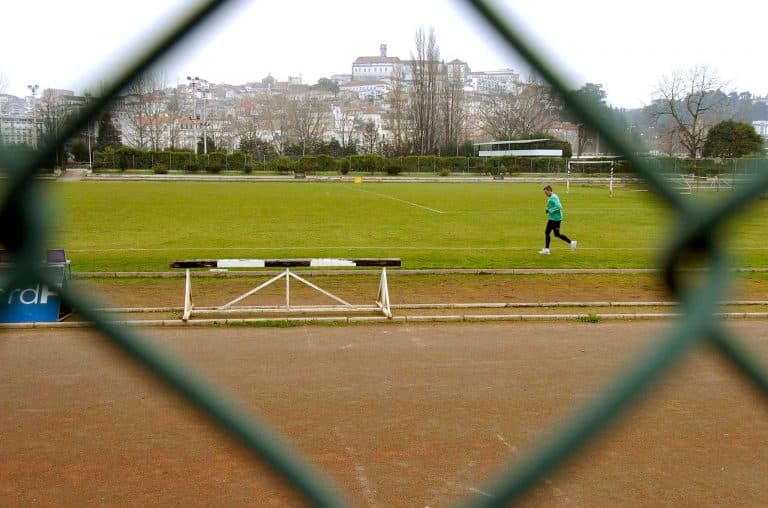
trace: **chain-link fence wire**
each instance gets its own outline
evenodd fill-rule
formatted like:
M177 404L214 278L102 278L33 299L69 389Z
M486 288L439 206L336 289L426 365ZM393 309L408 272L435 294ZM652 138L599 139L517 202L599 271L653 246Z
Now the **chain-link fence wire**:
M663 341L636 361L631 369L600 399L543 441L530 457L506 466L485 490L491 496L480 501L478 506L502 506L519 499L537 482L603 430L655 383L693 347L705 343L711 345L736 366L739 372L764 394L768 395L768 372L724 328L714 315L727 289L729 279L727 258L721 242L725 220L751 204L768 188L768 174L760 174L719 202L706 207L686 199L644 160L640 158L618 128L572 95L564 79L541 56L512 19L501 17L492 6L481 0L466 0L469 5L561 94L573 112L596 130L619 153L629 160L638 175L677 212L677 227L661 260L665 282L680 302L684 317ZM168 353L142 339L133 329L119 326L97 311L99 304L69 286L61 290L62 299L78 310L111 344L173 388L258 458L272 467L311 503L320 506L343 506L346 502L331 482L295 453L291 446L256 417L248 414L236 403ZM151 67L165 52L227 2L220 0L205 3L190 11L178 24L117 76L112 85L36 155L0 160L0 167L7 168L8 176L0 212L0 243L11 252L14 265L0 276L0 288L5 289L31 282L47 284L56 283L39 264L47 244L48 218L35 175L42 160L95 117L134 78ZM682 269L693 261L706 264L708 270L694 282L681 278Z

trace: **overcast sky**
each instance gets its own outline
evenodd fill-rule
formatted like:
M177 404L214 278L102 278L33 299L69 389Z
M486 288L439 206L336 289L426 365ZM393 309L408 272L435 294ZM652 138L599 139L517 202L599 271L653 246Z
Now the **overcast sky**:
M305 83L315 83L320 77L349 72L355 57L377 55L382 42L388 45L388 55L408 59L414 51L414 33L419 26L434 27L442 59L464 59L474 71L511 67L526 75L518 59L459 1L448 0L238 0L191 41L163 63L170 85L186 81L186 75L198 76L214 83L240 84L259 80L270 73L279 80L301 75ZM661 75L705 63L728 82L727 90L749 91L757 95L768 95L768 65L763 56L768 48L768 1L736 0L711 4L699 1L647 0L634 2L585 0L576 1L502 0L498 4L515 18L566 71L575 87L587 82L602 84L612 105L636 108L648 103ZM131 50L147 42L149 36L176 19L179 11L193 2L189 0L134 0L120 3L100 0L3 0L3 25L0 35L0 85L6 93L21 96L29 95L28 84L37 84L42 88L65 88L80 93L126 61Z

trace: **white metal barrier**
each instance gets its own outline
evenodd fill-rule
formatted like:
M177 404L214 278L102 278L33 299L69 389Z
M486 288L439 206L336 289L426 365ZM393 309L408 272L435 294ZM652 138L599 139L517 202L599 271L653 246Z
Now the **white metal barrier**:
M186 268L183 321L191 320L193 314L209 314L255 312L301 312L305 313L320 312L343 312L378 311L391 320L392 316L386 269L389 266L402 266L399 258L375 258L343 259L316 258L312 259L236 259L175 261L170 264L172 268ZM208 268L214 270L226 270L230 268L269 268L272 267L286 268L283 272L232 300L218 307L194 307L192 295L191 268ZM358 267L356 266L382 267L379 286L374 305L355 305L323 289L291 271L291 267ZM236 304L277 282L285 278L285 306L236 306ZM298 281L337 302L337 306L319 305L292 305L290 279Z

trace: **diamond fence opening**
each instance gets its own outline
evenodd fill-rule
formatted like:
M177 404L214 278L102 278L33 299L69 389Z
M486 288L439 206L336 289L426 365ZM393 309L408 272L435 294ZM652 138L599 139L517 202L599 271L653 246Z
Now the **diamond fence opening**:
M553 65L545 61L514 20L502 17L487 1L466 1L515 51L527 60L550 85L562 95L567 105L629 162L639 176L676 211L678 225L667 246L662 266L664 281L679 301L684 317L653 350L635 361L629 372L615 382L612 389L573 420L565 423L555 436L539 446L529 458L509 465L491 481L479 506L501 506L520 499L526 491L605 428L665 374L670 367L680 362L686 350L709 343L764 395L768 398L768 372L754 361L749 351L740 346L715 315L729 282L728 260L722 240L725 221L757 200L768 188L768 172L754 171L748 185L737 185L723 200L706 207L684 198L667 177L636 153L629 140L611 122L575 97ZM257 459L270 465L312 504L323 506L344 506L346 501L329 479L313 468L261 420L252 415L168 353L142 339L135 330L111 323L108 316L94 310L101 305L70 286L61 290L62 299L80 312L109 342L182 395L194 407L215 421ZM185 17L117 76L108 88L52 139L47 139L36 154L0 154L0 167L7 168L7 181L0 209L0 244L11 253L14 267L1 274L0 289L31 282L55 284L50 275L37 263L46 247L50 216L45 211L36 175L40 163L96 116L134 77L139 76L187 34L228 1L210 1L190 10ZM707 264L703 276L690 283L679 275L692 259Z

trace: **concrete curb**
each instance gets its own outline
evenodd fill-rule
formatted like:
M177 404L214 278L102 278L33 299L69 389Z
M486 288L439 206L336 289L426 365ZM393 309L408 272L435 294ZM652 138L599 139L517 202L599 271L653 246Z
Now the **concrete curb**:
M458 303L393 304L390 307L395 310L476 309L533 308L593 308L610 307L614 308L629 307L671 307L678 306L680 302L672 301L611 302L607 301L587 301L571 302L566 301L562 302L502 302ZM169 307L127 307L103 308L95 309L101 312L118 314L123 313L150 313L181 312L185 309L180 306L171 306ZM268 307L233 307L229 312L245 313L250 312L275 313L286 313L286 308L279 306L270 306ZM768 306L768 300L736 300L723 302L722 305L729 306ZM195 307L193 312L228 312L215 307ZM351 310L341 307L329 309L320 309L320 312L327 311L349 312ZM361 311L377 312L378 308L373 305L369 308L361 309ZM292 307L299 312L310 312L300 307Z
M648 268L604 269L596 268L552 269L519 268L509 269L392 269L387 271L387 276L410 275L536 275L581 274L586 275L609 274L653 274L660 273L660 269ZM104 278L184 278L186 273L182 270L177 271L149 272L72 272L72 278L79 279ZM229 278L263 276L271 276L279 274L281 270L266 270L260 271L244 270L242 271L197 271L191 272L195 278ZM313 270L296 270L301 274L309 276L344 275L381 275L381 270L358 269L354 270ZM730 272L749 273L761 273L768 272L768 268L740 267L742 268L731 268ZM682 271L705 271L696 269Z
M111 321L111 323L121 326L148 327L189 327L222 326L279 326L286 323L307 324L351 324L418 323L430 322L437 323L515 321L569 321L594 323L605 320L666 320L680 318L684 314L674 313L625 313L623 314L562 314L540 315L513 314L505 315L449 315L427 316L398 316L391 319L384 317L310 317L276 318L208 319L192 320L185 322L179 319L167 320L131 320ZM0 325L0 329L32 329L87 328L91 327L90 322L57 322L53 323L25 323ZM714 316L725 319L768 319L768 312L737 312L733 313L719 313Z

